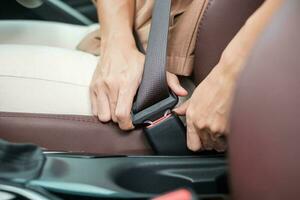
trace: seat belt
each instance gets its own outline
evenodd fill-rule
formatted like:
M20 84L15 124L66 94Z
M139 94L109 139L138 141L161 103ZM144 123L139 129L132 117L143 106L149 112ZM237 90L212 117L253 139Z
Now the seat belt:
M135 126L144 126L144 130L151 146L156 153L162 155L183 155L190 154L186 146L185 128L178 116L171 112L171 109L178 103L178 97L172 92L170 90L167 84L166 75L167 51L169 24L171 5L171 0L156 0L155 3L152 16L152 20L148 43L145 60L143 77L134 102L132 110L132 121Z

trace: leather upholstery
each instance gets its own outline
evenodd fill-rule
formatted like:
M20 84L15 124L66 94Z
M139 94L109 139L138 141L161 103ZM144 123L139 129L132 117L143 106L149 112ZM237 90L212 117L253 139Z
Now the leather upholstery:
M240 81L238 87L232 115L232 131L230 137L230 164L233 195L234 199L243 200L267 200L300 199L299 181L300 179L300 161L299 157L300 147L300 88L300 80L299 76L300 72L300 59L299 55L300 49L299 33L300 29L299 23L300 17L300 1L296 0L286 0L284 5L259 41L252 54Z
M78 151L82 151L92 153L97 153L122 154L126 153L133 154L144 154L151 153L144 135L140 129L127 134L119 130L115 125L109 124L103 124L99 122L92 116L49 115L43 115L20 113L0 113L0 137L7 140L17 142L31 142L53 150ZM203 78L218 61L222 51L230 40L243 24L248 16L259 6L262 0L249 0L247 1L233 0L222 1L210 0L204 16L199 27L195 59L195 68L194 75L196 85Z
M20 113L8 113L0 112L0 132L1 138L10 141L25 143L35 143L46 149L61 151L66 151L85 152L89 153L117 155L130 154L150 154L151 150L143 136L141 128L127 133L121 130L111 122L106 124L100 123L96 117L72 115L56 115Z
M209 0L208 4L199 25L196 44L195 53L194 70L193 75L195 84L198 85L209 73L218 62L223 51L234 36L244 24L249 16L261 5L264 0Z

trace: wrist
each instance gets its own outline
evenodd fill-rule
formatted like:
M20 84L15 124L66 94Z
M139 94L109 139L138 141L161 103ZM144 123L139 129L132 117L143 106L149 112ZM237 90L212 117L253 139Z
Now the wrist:
M244 66L246 62L251 49L248 44L249 44L248 41L245 27L243 27L240 31L233 39L228 45L225 49L222 54L219 62L217 66L222 73L233 78L234 79L238 77Z
M216 71L224 76L229 78L230 79L235 80L237 79L245 64L247 56L238 55L234 55L230 54L232 55L223 55L220 61L215 68Z
M101 32L101 44L104 46L112 45L113 46L123 46L134 47L136 46L135 41L135 40L132 33L127 33L113 32L109 32L111 33L102 34Z
M114 25L106 26L102 26L100 30L101 40L105 42L111 42L115 43L120 42L125 42L134 43L134 39L132 27L123 24L116 27L112 26Z

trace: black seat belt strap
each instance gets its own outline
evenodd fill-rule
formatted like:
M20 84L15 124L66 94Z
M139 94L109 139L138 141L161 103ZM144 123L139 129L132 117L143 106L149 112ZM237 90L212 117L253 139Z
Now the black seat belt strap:
M132 120L135 125L142 125L146 123L151 124L144 129L149 141L153 148L157 153L166 155L169 154L188 154L188 151L186 147L185 129L179 118L174 114L170 113L170 110L177 104L178 100L177 96L172 93L169 89L166 78L167 51L169 24L169 20L171 8L171 0L156 0L152 16L152 20L145 60L143 77L134 102L132 112Z
M169 89L166 80L166 69L167 47L168 39L169 21L169 17L171 4L171 0L156 0L152 16L151 30L150 30L144 68L143 78L137 93L133 108L133 112L136 114L169 97L170 95ZM132 119L137 123L143 123L144 118L140 120ZM176 98L172 98L175 100L171 103L176 104ZM150 118L149 113L145 114ZM139 117L138 114L134 116ZM170 107L175 105L169 105Z

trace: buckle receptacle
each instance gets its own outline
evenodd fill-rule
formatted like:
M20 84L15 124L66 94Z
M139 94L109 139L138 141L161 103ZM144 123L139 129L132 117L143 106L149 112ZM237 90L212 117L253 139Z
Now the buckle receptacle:
M144 130L149 142L156 154L163 155L187 155L191 154L186 145L186 129L182 122L176 114L169 111L178 103L178 97L174 93L170 93L170 96L141 111L136 113L132 113L132 121L135 126L143 126Z
M147 137L150 144L154 150L156 154L163 155L188 155L192 153L187 149L186 142L186 131L185 127L179 118L175 113L167 113L167 114L153 122L144 128Z

